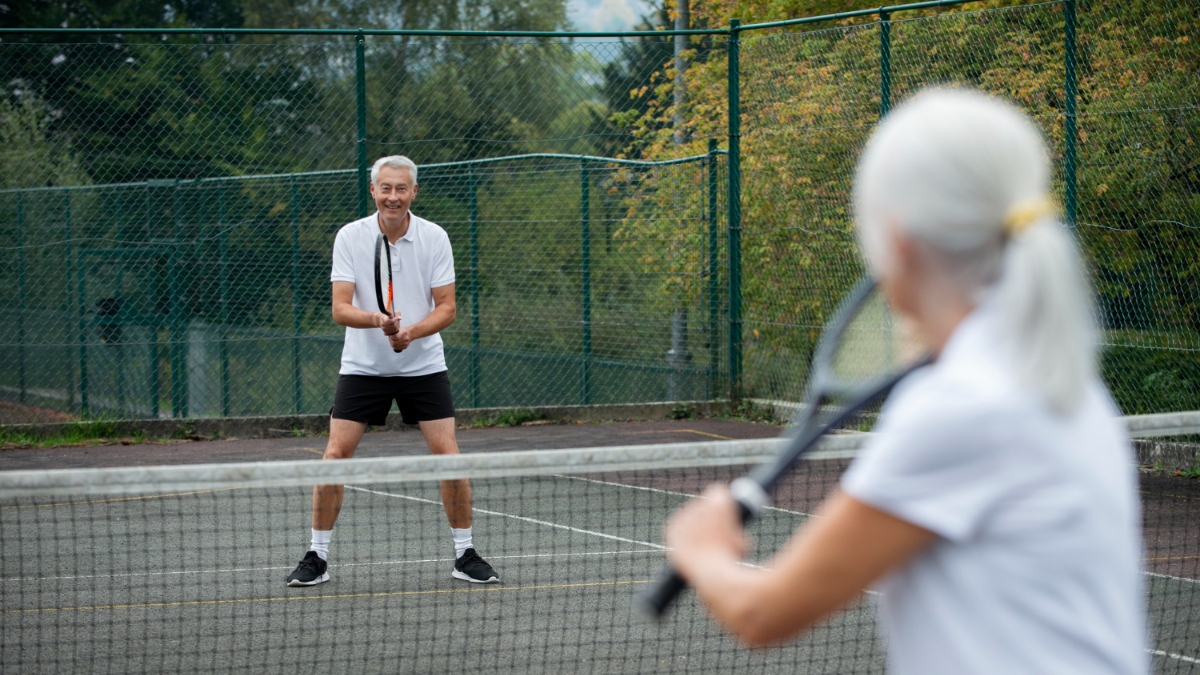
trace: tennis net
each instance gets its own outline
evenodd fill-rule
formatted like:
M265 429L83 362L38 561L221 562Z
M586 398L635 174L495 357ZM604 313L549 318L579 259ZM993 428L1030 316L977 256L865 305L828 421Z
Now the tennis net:
M660 530L669 513L712 481L730 480L779 449L777 439L663 445L321 461L0 472L0 671L29 673L252 672L256 673L537 672L761 672L862 673L883 671L882 640L876 629L870 595L796 642L765 650L744 650L712 624L690 596L658 626L642 622L630 609L630 594L653 578L663 559ZM1200 672L1200 482L1162 461L1195 461L1194 435L1138 442L1147 462L1161 465L1141 472L1147 549L1146 564L1156 671ZM764 559L779 547L834 486L864 438L863 434L832 436L780 486L775 504L753 527L752 559ZM454 553L439 491L440 480L472 480L475 546L498 571L502 584L483 586L452 580ZM286 587L284 580L308 546L312 485L345 484L345 500L330 550L330 583L304 588ZM1197 433L1183 419L1132 418L1135 435Z

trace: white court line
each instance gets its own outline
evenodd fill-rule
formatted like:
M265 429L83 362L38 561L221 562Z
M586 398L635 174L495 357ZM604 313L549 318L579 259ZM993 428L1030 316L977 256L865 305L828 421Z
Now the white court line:
M561 474L551 474L555 477L599 484L652 492L656 493L689 498L697 497L698 495L642 486L631 485ZM818 517L813 514L776 507L767 505L769 506L762 507L767 510L805 517Z
M209 570L187 570L154 572L43 577L21 577L0 579L0 583L7 583L37 581L49 581L144 577L182 575L217 574L248 572L262 572L290 570L291 566L286 567L273 566L269 567L213 569ZM489 559L520 559L525 558L599 556L629 554L658 553L654 550L629 550L565 553L526 554L493 556L489 555ZM330 567L337 568L434 563L454 563L454 558L432 558L430 559L397 560L357 563L338 563Z
M1200 664L1200 659L1190 657L1155 649L1146 649L1145 652L1161 657L1165 657L1189 663Z
M650 547L660 551L667 549L662 545L574 527L546 521L500 512L487 510L473 507L471 512L498 516L545 526L622 542ZM433 505L442 506L441 501L373 490L346 484L345 489L383 496L396 498Z
M1143 573L1149 576L1158 578L1167 579L1192 584L1200 584L1200 580L1157 573L1147 571Z

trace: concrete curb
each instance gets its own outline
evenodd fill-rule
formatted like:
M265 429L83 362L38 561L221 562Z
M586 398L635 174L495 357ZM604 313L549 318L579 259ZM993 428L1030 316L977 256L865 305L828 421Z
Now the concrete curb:
M296 433L324 433L328 431L328 415L319 414L277 416L78 422L0 425L0 432L45 438L83 427L94 429L101 436L122 437L140 434L149 438L189 437L254 438L287 436ZM708 417L723 414L729 409L726 401L685 401L581 406L543 406L461 409L456 412L456 424L468 426L514 411L531 411L536 419L556 422L639 421L658 420L677 416L683 407L685 416ZM385 425L374 430L394 431L415 428L402 422L399 412L391 412Z

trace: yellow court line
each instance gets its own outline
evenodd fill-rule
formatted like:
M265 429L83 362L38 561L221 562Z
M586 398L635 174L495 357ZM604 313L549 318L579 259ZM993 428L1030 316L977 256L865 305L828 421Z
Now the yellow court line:
M688 432L723 440L748 440L746 439L737 439L730 437L692 429L672 429L670 430L657 430L638 432L647 434L658 433L673 433Z
M1183 560L1200 559L1200 556L1182 556L1178 557L1171 557L1149 558L1145 558L1144 561L1160 561L1179 560Z
M141 496L105 499L74 502L67 502L43 504L23 505L8 506L0 507L0 510L7 509L16 509L49 507L82 505L139 500L144 500L212 493L237 489L240 488L223 488L219 489Z
M651 579L623 581L511 587L497 586L485 588L452 589L436 590L325 595L235 599L114 605L3 610L0 614L33 613L94 610L129 609L229 604L286 601L331 599L366 598L483 592L534 590L626 585L651 583Z

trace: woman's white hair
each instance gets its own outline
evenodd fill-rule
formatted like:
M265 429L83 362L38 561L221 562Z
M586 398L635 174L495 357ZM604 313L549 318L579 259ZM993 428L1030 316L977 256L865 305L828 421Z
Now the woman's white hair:
M382 166L387 166L398 169L407 169L410 171L412 183L416 184L418 171L417 165L408 157L400 155L393 155L379 158L374 163L370 172L370 181L372 185L376 185L379 172Z
M898 227L939 254L959 285L976 303L989 296L998 304L1007 336L1003 335L1019 380L1041 392L1054 410L1065 413L1075 409L1096 372L1092 298L1073 238L1052 208L1045 208L1050 188L1050 165L1043 137L1027 117L1011 105L985 94L965 89L937 88L922 92L894 110L875 130L860 160L853 193L860 240L870 268L886 270L889 260L887 226Z

